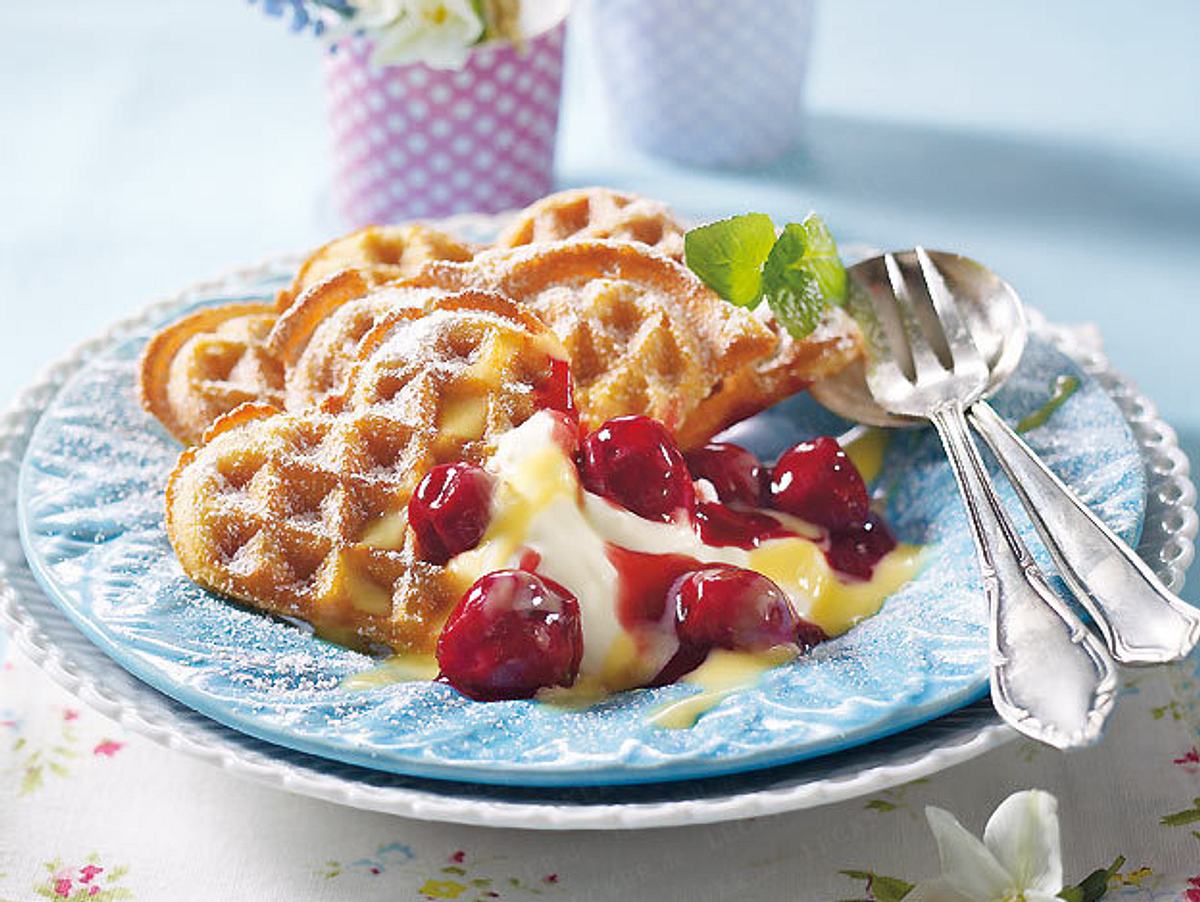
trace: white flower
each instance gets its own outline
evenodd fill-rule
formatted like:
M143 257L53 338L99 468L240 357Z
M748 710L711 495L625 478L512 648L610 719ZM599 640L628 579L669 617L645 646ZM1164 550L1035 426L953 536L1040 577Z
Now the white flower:
M919 883L905 898L905 902L1052 902L1064 886L1056 798L1045 791L1030 790L1013 794L998 807L987 823L982 842L968 831L947 811L931 806L926 809L926 815L937 842L943 874L940 878Z
M376 66L395 65L419 61L435 68L456 69L464 64L471 48L483 35L485 24L471 0L353 0L355 14L348 24L354 31L361 30L376 43L372 61Z

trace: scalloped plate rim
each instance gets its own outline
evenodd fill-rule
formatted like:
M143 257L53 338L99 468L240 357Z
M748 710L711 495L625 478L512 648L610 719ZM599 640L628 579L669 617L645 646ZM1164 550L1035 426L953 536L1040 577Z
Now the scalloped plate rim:
M968 761L1017 737L979 704L965 708L908 732L918 746L881 750L882 760L871 760L851 772L826 771L813 778L714 796L687 796L651 802L557 802L465 797L443 794L436 783L422 787L382 786L346 776L337 762L318 757L297 762L279 756L286 751L264 743L260 750L242 743L253 741L163 696L133 677L119 686L99 683L94 667L114 669L113 676L125 676L119 665L83 636L37 586L16 536L8 533L0 547L0 618L9 628L15 646L58 685L98 711L160 745L262 785L344 805L424 820L482 826L557 830L666 827L718 822L804 809L856 798ZM1149 399L1071 328L1049 324L1033 310L1033 327L1095 378L1119 406L1146 462L1150 496L1140 554L1176 592L1183 586L1188 564L1193 560L1198 521L1188 459ZM0 461L12 464L14 446L22 449L52 394L93 355L97 346L112 343L121 329L161 314L167 303L179 304L198 289L183 290L170 301L156 303L67 352L13 397L2 417L6 430L0 437ZM289 256L229 272L209 286L295 265Z

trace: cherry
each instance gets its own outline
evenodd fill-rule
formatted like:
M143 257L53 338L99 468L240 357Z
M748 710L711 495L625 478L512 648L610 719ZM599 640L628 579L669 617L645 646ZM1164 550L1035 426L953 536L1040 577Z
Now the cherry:
M684 459L669 432L661 423L644 416L624 416L610 420L584 438L581 444L580 472L584 489L613 501L646 519L670 522L682 511L691 512L695 502L694 487Z
M772 504L777 509L833 530L840 530L865 521L868 514L869 499L863 479L836 440L826 435L797 445L784 453L774 467L770 487Z
M817 625L807 620L800 618L795 642L800 648L801 652L808 652L817 645L828 640L828 635Z
M733 546L749 549L755 548L765 539L792 534L774 518L769 515L755 511L737 510L717 502L698 502L695 519L698 533L702 542L714 546Z
M686 460L693 478L707 480L714 488L720 501L726 504L739 504L752 507L760 507L769 492L769 474L755 455L742 447L733 444L714 442L687 453Z
M573 685L584 649L578 601L567 589L549 579L521 570L503 570L484 575L466 592L449 617L436 645L441 678L468 697L482 701L533 697L542 688Z
M688 573L676 580L668 592L668 603L675 607L677 631L682 644L702 648L720 648L743 651L761 651L775 646L795 642L801 621L785 593L770 579L754 571L728 566L716 566Z
M461 462L434 466L420 482L408 505L408 520L416 535L422 556L425 560L443 565L453 556L476 546L486 530L489 521L492 490L492 477L480 467Z
M897 541L881 518L870 512L865 522L851 525L831 534L829 548L826 552L826 558L833 569L861 579L869 579L875 566L881 558L896 547Z

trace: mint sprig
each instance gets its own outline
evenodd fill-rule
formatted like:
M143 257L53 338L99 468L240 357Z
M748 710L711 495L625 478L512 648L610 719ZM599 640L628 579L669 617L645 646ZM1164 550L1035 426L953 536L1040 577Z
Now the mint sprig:
M800 223L788 223L777 239L770 218L763 214L751 213L715 222L690 231L685 236L685 262L698 276L723 298L735 304L753 309L765 298L774 315L793 337L801 340L815 329L826 307L843 303L847 293L847 278L832 235L819 217L812 213Z

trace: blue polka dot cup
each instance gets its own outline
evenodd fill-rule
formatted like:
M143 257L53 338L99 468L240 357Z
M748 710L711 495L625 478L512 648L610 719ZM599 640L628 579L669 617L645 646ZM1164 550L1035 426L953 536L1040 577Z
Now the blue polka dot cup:
M738 166L768 161L785 153L798 137L811 31L812 3L808 0L755 0L746 3L727 0L593 0L588 10L597 61L604 77L614 122L639 149L688 164Z

